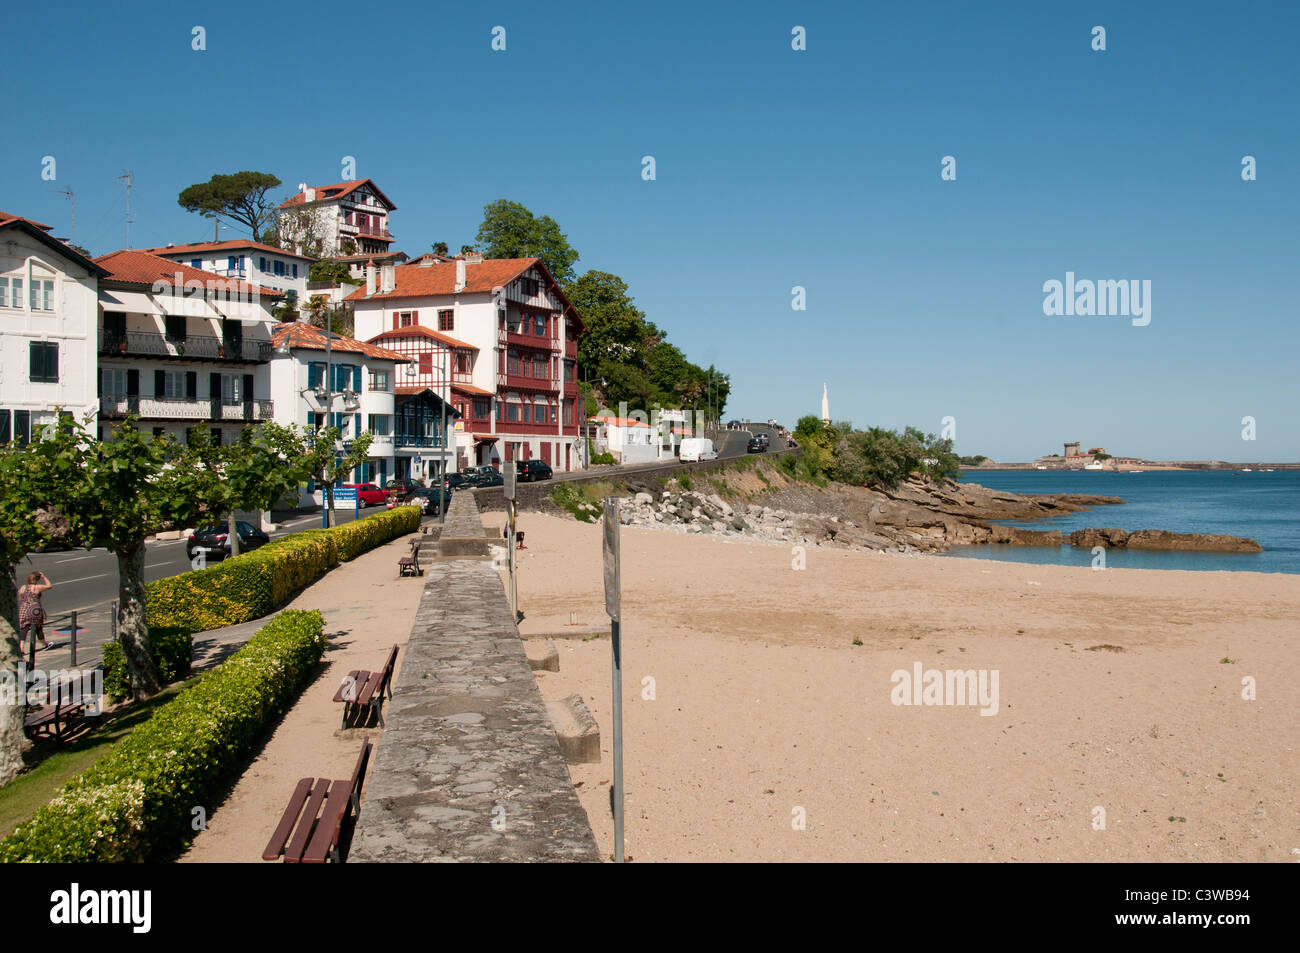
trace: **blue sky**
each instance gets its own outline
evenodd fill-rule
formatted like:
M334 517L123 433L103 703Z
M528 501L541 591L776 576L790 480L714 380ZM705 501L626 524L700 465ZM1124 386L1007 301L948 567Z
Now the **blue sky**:
M132 246L210 239L211 225L175 205L178 191L219 171L269 170L286 184L337 182L347 155L398 204L390 226L407 254L473 241L485 203L504 196L557 219L588 267L621 274L642 308L694 360L733 374L731 413L787 421L818 410L825 380L837 420L939 431L943 417L955 417L958 451L1024 461L1072 439L1143 457L1300 460L1297 275L1300 271L1300 77L1294 51L1300 5L1285 3L764 4L370 5L317 4L21 5L8 11L6 60L5 101L17 105L0 159L0 208L70 230L69 202L53 188L76 192L76 240L97 254L122 247L125 198L118 174L134 171ZM1080 278L1151 280L1151 324L1134 328L1127 317L1044 316L1042 284L1070 270ZM41 181L41 158L57 158L57 182ZM957 180L940 181L942 156L956 157ZM1258 180L1241 180L1242 156L1257 158ZM807 51L790 49L794 25L807 28ZM192 26L205 26L207 51L191 50ZM807 311L791 310L793 286L807 288ZM1245 415L1257 418L1256 442L1240 439ZM1091 50L1093 26L1106 27L1106 52ZM641 179L643 155L656 157L656 181ZM506 27L506 51L491 50L491 29Z

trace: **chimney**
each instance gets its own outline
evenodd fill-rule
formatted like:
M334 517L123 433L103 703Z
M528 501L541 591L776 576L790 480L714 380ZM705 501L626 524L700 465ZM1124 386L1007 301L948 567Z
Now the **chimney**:
M305 202L311 202L315 200L315 189L311 187L304 188L304 198Z
M462 292L466 286L466 262L463 256L458 256L456 260L456 277L454 291L458 293Z
M387 262L382 265L380 271L380 287L381 293L389 293L395 290L395 265L391 262Z
M376 292L376 270L373 260L368 260L365 267L366 281L366 297L373 296Z

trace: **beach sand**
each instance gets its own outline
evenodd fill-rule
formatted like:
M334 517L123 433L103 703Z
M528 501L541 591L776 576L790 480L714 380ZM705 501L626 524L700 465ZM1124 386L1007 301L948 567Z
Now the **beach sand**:
M1300 693L1300 577L1280 574L1105 570L808 548L804 570L792 569L792 546L626 527L622 531L626 851L635 860L1300 861L1300 811L1297 806ZM605 626L599 526L527 512L519 520L528 537L518 570L522 633L588 633ZM544 698L580 693L601 726L602 762L569 769L605 856L612 855L610 645L606 638L557 640L561 670L536 673ZM919 663L926 669L987 670L998 674L998 712L983 716L977 706L894 705L892 674ZM1243 679L1254 679L1256 699L1243 699ZM502 514L485 514L484 523L500 532Z

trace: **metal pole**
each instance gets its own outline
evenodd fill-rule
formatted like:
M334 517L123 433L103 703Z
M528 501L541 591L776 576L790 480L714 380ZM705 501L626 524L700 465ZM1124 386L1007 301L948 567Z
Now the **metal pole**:
M71 613L70 661L70 664L75 667L77 663L77 613L74 609Z
M622 720L622 706L621 623L617 620L611 620L612 708L613 727L615 863L623 863L625 858L624 843L624 802Z
M440 476L440 494L441 492L441 485L445 483L449 475L447 468L447 446L450 442L447 430L447 401L444 399L442 409L442 422L443 450L441 456L442 472ZM446 376L446 366L449 352L444 347L442 360L444 383ZM445 517L446 505L440 505L439 524L445 526Z
M512 616L517 622L518 618L518 603L516 581L516 547L517 543L516 532L516 506L514 500L507 500L508 527L507 542L509 597Z

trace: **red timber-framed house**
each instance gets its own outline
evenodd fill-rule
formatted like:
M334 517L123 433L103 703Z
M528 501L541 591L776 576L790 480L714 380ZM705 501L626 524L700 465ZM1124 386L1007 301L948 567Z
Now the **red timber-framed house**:
M455 429L456 468L532 459L545 460L557 473L580 468L578 442L583 408L579 406L576 366L578 337L586 326L540 258L486 259L474 255L444 262L428 258L394 269L391 291L371 282L348 297L354 308L356 337L406 355L411 361L398 376L398 400L430 390L444 396L461 415Z

